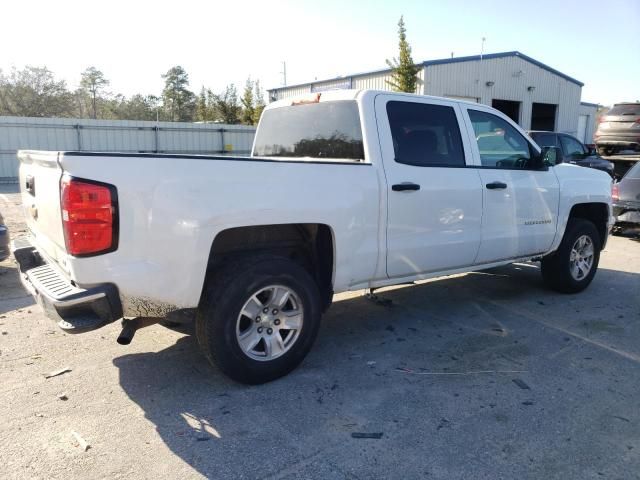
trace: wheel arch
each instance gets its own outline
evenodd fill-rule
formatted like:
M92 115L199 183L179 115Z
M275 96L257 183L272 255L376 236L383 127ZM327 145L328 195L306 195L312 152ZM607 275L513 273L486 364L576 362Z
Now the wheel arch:
M242 256L269 253L291 259L305 268L312 276L316 282L321 293L324 311L330 305L333 294L333 288L335 277L336 242L333 228L327 224L319 223L286 223L233 227L220 231L213 240L210 249L203 291L206 287L209 276L228 260Z
M600 202L588 202L584 203L578 203L572 206L568 218L579 218L587 220L594 224L599 234L601 249L605 248L608 232L609 208L608 203Z

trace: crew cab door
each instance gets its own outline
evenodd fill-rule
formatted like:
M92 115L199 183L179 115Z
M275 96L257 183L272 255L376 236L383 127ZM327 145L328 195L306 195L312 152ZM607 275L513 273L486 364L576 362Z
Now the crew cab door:
M541 164L538 152L511 122L497 112L481 107L463 107L466 112L465 119L472 137L472 147L479 170L483 188L483 202L482 239L476 263L480 264L544 253L550 248L556 234L559 197L559 183L553 169Z
M425 273L472 265L480 245L480 237L482 210L482 190L478 170L467 165L472 156L468 137L460 128L464 126L461 109L456 102L416 97L403 97L381 94L375 99L375 109L388 192L387 197L387 275L392 278L410 277Z

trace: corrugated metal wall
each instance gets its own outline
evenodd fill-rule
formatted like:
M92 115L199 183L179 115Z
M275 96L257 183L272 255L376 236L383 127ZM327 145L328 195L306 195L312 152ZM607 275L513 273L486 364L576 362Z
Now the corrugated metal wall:
M311 92L311 84L305 84L307 85L288 87L283 87L278 89L270 90L269 93L270 97L270 101L274 101L289 98L300 96Z
M0 181L14 181L17 176L18 163L16 157L16 151L20 149L99 151L110 152L145 152L210 154L225 153L250 154L256 127L241 125L207 124L168 122L130 121L53 118L10 117L0 116Z
M392 90L388 82L392 80L391 70L387 70L387 71L353 77L353 88L358 89ZM418 74L417 88L416 93L422 93L424 88L424 69L421 68Z
M518 57L497 58L480 61L470 61L437 65L430 65L425 68L425 94L439 96L459 96L479 98L481 103L491 105L493 99L510 100L520 102L520 125L527 130L531 124L532 102L557 104L556 131L576 134L581 92L580 86ZM493 82L493 86L487 86L487 82ZM535 87L530 92L527 87Z
M318 81L302 85L281 88L270 90L271 101L279 100L304 95L314 91L318 91L349 88L358 89L391 90L391 88L387 82L391 80L391 70L386 70L368 74L356 75L323 81ZM421 93L424 88L424 69L421 69L418 75L417 93Z

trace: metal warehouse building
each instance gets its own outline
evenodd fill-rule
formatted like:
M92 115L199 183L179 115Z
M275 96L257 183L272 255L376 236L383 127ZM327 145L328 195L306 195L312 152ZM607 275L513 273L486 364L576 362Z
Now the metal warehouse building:
M581 103L581 92L583 83L517 51L425 61L419 66L417 93L465 100L490 105L506 114L526 130L547 130L567 133L577 136L580 140L590 143L594 131L597 104ZM268 93L271 101L298 96L308 93L337 89L367 89L392 90L387 81L391 79L391 69L384 69L325 80L271 89Z

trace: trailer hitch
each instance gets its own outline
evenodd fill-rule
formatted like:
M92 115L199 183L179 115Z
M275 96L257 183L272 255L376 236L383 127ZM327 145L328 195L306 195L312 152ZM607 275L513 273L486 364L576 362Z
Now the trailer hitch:
M129 345L131 342L137 330L158 323L162 318L146 317L139 317L132 319L122 319L122 330L117 339L117 343L121 345Z

